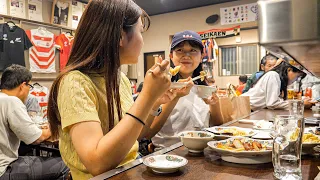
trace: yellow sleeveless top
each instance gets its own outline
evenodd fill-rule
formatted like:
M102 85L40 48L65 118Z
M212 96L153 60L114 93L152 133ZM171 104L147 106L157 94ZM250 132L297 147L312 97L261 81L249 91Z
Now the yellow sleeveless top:
M73 179L79 180L92 178L92 175L87 170L81 161L73 146L71 138L69 134L69 127L74 124L86 121L95 121L100 122L104 135L108 133L109 129L109 121L107 109L108 103L106 100L106 94L104 78L100 74L94 73L86 75L78 71L73 71L65 75L61 81L59 88L58 99L58 108L60 113L62 126L60 130L59 145L61 156L66 165L70 168ZM133 103L131 85L127 77L121 72L120 89L120 96L122 111L123 114L129 110ZM121 166L136 159L138 155L138 142L136 142L119 166ZM115 125L120 121L117 117L113 120Z

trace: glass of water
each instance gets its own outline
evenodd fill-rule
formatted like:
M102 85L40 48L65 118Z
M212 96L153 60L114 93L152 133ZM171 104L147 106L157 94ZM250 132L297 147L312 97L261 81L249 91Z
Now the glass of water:
M290 115L294 115L301 116L303 117L304 111L304 101L302 100L288 100L289 106L289 111Z
M279 115L275 117L274 134L275 135L274 139L272 157L274 168L274 176L279 179L302 179L301 168L301 161L302 141L302 137L304 130L304 120L302 116L292 115Z

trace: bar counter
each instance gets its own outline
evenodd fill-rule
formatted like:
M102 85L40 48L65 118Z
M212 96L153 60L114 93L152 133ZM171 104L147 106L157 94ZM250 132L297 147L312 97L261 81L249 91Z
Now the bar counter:
M103 179L120 180L132 179L133 180L143 179L152 180L164 179L173 180L184 179L189 180L202 179L200 180L215 179L235 180L250 179L274 179L273 174L273 168L272 163L268 163L256 165L252 165L238 164L226 162L220 159L218 155L208 147L205 149L204 153L197 155L190 154L187 149L180 142L174 145L152 154L150 155L159 154L175 154L184 157L188 160L188 164L181 170L175 173L169 174L156 174L142 163L143 159L139 159L120 168L109 171L93 178L93 180ZM303 179L314 179L319 172L318 166L320 166L320 156L315 156L307 155L302 157L302 169ZM260 120L264 119L269 120L276 115L287 114L289 111L264 109L252 113L243 119ZM252 128L252 125L248 124L239 123L238 120L234 120L221 126L234 126ZM311 110L305 110L304 116L307 117L313 116Z

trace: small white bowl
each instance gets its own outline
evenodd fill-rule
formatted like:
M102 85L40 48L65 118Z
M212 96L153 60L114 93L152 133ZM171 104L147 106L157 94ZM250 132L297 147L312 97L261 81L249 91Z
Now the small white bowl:
M214 134L209 132L201 131L186 131L179 134L179 135L181 138L181 140L184 145L184 146L188 148L189 152L194 153L200 153L208 146L207 144L208 142L213 140L214 136Z
M211 96L213 94L211 93L216 93L217 89L214 87L202 85L195 85L196 89L196 94L201 98L207 98Z
M167 154L168 155L156 155L147 157L143 160L143 164L147 166L152 169L155 173L172 173L177 171L181 168L185 166L188 162L189 161L185 158L180 156Z

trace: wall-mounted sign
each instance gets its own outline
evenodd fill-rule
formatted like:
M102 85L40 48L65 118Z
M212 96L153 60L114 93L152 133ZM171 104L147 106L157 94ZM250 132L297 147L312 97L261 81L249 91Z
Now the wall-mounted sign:
M202 39L219 38L223 38L235 36L240 35L240 25L230 28L222 29L211 29L206 31L200 32L197 33L200 34L200 35Z
M247 4L243 5L230 7L224 8L220 8L220 12L221 22L222 25L235 24L244 23L248 22L257 21L258 17L258 7L257 3L250 3L252 4Z

